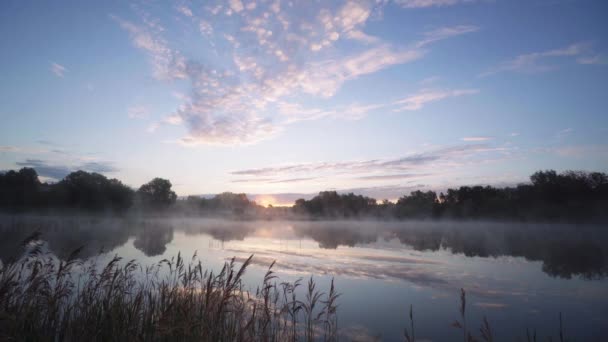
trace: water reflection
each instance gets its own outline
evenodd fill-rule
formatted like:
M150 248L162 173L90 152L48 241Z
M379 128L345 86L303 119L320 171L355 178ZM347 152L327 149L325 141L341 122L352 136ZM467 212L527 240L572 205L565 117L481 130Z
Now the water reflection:
M144 222L136 227L140 228L136 230L136 237L133 243L134 247L142 252L148 257L161 255L165 253L167 244L173 240L173 232L174 230L171 224L164 224L154 221L156 222Z
M34 217L5 217L0 220L0 258L4 260L18 256L21 250L20 243L34 231L40 231L48 243L49 249L60 258L64 258L77 248L84 246L81 257L88 258L103 250L110 251L125 244L133 237L133 246L148 256L163 255L173 239L176 230L191 236L205 234L221 242L242 241L248 237L290 240L314 240L320 249L337 249L342 246L351 247L365 245L383 249L394 241L418 251L445 251L470 257L480 257L484 258L505 256L522 257L529 261L541 261L543 272L554 277L569 278L577 276L587 279L604 278L608 273L608 235L604 227L558 224L459 223L441 222L282 222L243 222L212 220L166 219L149 220L145 219ZM376 256L358 256L371 261L413 262L405 260L397 261L394 256ZM306 267L306 265L295 265L294 267ZM395 278L405 278L402 274Z
M68 257L72 251L82 247L79 256L83 258L89 258L105 251L110 251L126 243L132 234L131 226L128 221L112 219L90 218L69 219L57 217L6 217L0 219L0 259L4 261L17 258L22 252L21 243L35 232L40 232L50 251L58 257L63 259Z
M366 223L372 228L364 229L365 223L341 223L324 224L312 228L309 224L293 227L299 236L309 237L318 242L320 248L336 248L340 246L351 246L376 242L380 238L386 241L396 237L402 244L409 246L418 251L430 251L447 250L457 254L463 254L469 257L499 257L503 256L522 257L529 261L543 261L542 270L552 276L566 278L577 276L592 279L605 277L608 273L608 250L606 246L608 234L603 227L595 226L565 225L482 223L452 223L438 222L394 223L390 224Z

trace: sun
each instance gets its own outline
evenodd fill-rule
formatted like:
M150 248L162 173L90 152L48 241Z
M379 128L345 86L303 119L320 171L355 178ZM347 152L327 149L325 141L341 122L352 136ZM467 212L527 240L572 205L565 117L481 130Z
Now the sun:
M276 206L277 204L277 200L273 196L267 195L260 195L262 196L258 196L255 198L255 202L262 206L267 207L270 205L272 206Z

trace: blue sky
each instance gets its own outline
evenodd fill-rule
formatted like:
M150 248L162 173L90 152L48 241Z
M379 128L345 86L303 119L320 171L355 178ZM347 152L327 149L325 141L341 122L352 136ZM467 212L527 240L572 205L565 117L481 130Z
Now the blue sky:
M608 26L604 17L608 10L606 1L502 0L251 1L223 1L60 2L4 1L0 5L0 122L0 169L35 167L44 180L55 180L76 169L100 172L136 187L156 176L169 178L180 195L214 193L227 190L254 194L313 193L326 189L351 190L381 198L395 198L416 188L439 190L462 184L512 184L525 181L528 175L539 169L608 171Z

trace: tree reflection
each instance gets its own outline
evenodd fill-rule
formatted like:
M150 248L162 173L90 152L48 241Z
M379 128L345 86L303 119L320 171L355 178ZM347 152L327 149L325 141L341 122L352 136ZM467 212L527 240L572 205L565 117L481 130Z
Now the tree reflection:
M133 243L134 247L142 252L148 257L161 255L165 253L167 244L173 240L173 227L168 224L163 224L159 222L145 222L137 227L136 237Z
M608 273L608 251L604 247L608 239L608 234L599 227L588 227L561 225L520 225L491 223L487 224L474 223L470 224L429 223L425 222L418 225L410 224L369 224L374 227L364 231L359 227L341 227L336 223L313 226L309 224L294 228L298 236L310 238L318 242L320 248L333 249L343 246L353 247L358 244L366 244L375 242L379 236L386 240L397 239L403 244L409 246L418 251L433 251L444 250L470 257L499 257L503 256L522 257L529 261L542 261L542 271L553 277L570 278L576 275L586 279L604 278Z
M2 237L0 241L0 259L4 261L18 258L23 251L21 242L35 232L41 233L41 238L45 241L49 252L62 259L67 257L75 250L82 247L78 255L82 259L89 258L103 251L110 251L126 243L131 235L129 225L123 220L118 220L99 218L74 218L70 219L41 217L29 217L25 218L6 218L0 219L0 232Z
M365 233L360 230L346 228L338 226L334 226L330 224L320 229L307 226L295 226L294 229L298 237L306 237L311 238L319 243L319 247L325 249L335 249L342 245L343 246L353 247L358 244L367 243L372 243L377 241L378 236L372 232L371 233Z
M125 244L130 237L134 237L133 246L148 256L156 256L166 253L167 245L174 239L174 229L189 235L206 234L219 241L243 240L249 236L280 237L284 239L311 239L317 242L320 248L335 249L341 246L351 247L379 242L401 243L419 251L446 251L471 257L499 257L503 256L522 257L530 261L542 262L542 271L553 277L570 278L576 275L586 279L602 278L608 276L608 232L603 227L590 225L438 222L434 221L404 222L344 221L274 223L274 227L267 223L220 220L178 220L112 219L103 217L61 218L16 216L12 217L0 217L0 257L3 261L18 257L23 250L19 243L36 231L40 231L51 253L65 259L75 248L84 247L78 257L85 259L95 255L101 250L110 251Z

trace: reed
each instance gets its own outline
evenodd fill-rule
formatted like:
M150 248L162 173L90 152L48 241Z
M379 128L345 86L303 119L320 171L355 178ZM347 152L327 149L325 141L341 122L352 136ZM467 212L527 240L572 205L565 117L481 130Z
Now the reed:
M490 324L486 316L484 316L479 332L480 338L474 336L471 331L467 330L466 317L466 291L462 288L460 291L460 303L459 307L460 321L457 319L450 325L453 327L462 330L462 339L466 342L476 342L480 341L489 342L493 342L495 337ZM404 338L405 342L415 342L414 328L413 309L410 304L409 318L410 320L410 328L404 328ZM559 342L568 341L564 336L562 315L560 311L559 316L559 328L558 332ZM529 329L526 330L525 340L529 342L537 342L537 337L536 330L531 334ZM553 340L552 336L547 336L546 340L549 341Z
M295 294L302 281L275 283L276 278L270 266L260 287L255 292L245 290L242 279L254 256L249 257L239 266L234 259L226 263L217 275L205 270L196 254L187 262L179 253L176 258L166 259L153 266L145 267L134 261L125 261L116 256L101 268L96 259L85 262L78 259L76 251L63 261L42 252L42 246L35 236L24 241L28 251L17 261L6 263L0 270L0 340L39 341L166 341L171 340L190 341L256 341L337 340L336 300L338 295L332 282L328 295L318 291L312 277L308 283L308 290L303 301Z

